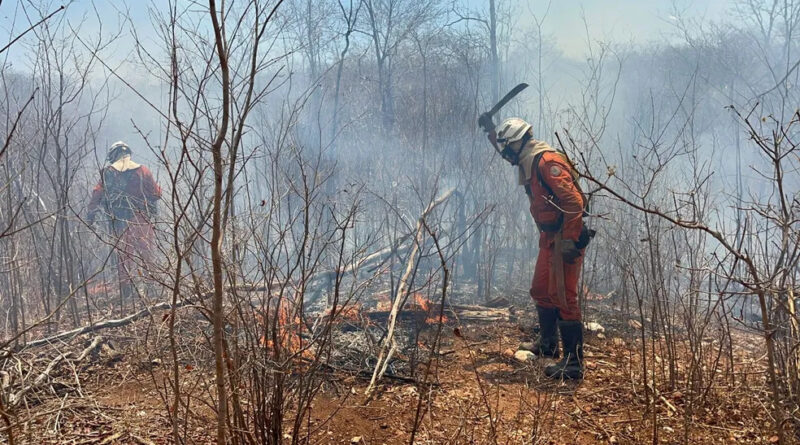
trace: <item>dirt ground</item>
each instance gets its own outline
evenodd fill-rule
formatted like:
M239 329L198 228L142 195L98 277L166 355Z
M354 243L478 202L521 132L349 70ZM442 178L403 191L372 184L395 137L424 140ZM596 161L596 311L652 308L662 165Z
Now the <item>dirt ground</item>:
M577 384L546 380L541 371L547 360L519 362L512 356L522 335L517 322L459 324L452 322L444 328L439 357L432 362L426 385L386 379L369 400L363 395L369 379L349 372L330 373L310 408L300 432L301 443L328 444L409 444L416 418L421 418L413 442L420 444L625 444L662 443L667 444L774 443L766 409L762 358L758 353L757 339L741 335L742 350L737 350L739 381L733 384L711 383L703 394L691 396L679 383L671 392L661 383L657 395L645 390L641 376L641 342L623 320L612 320L604 315L604 334L586 334L586 378ZM166 371L158 360L143 364L134 351L124 349L112 359L99 360L73 373L80 389L40 395L41 402L20 411L11 421L31 420L15 427L16 444L172 444L167 410L156 387L159 374ZM194 422L188 429L189 443L213 443L215 419L210 407L196 409ZM213 387L212 362L207 366L185 367L194 385ZM421 358L415 374L418 383L424 380L429 351L421 347ZM285 425L284 442L291 443L291 425ZM61 378L69 378L70 370L64 369ZM647 400L656 399L649 410Z

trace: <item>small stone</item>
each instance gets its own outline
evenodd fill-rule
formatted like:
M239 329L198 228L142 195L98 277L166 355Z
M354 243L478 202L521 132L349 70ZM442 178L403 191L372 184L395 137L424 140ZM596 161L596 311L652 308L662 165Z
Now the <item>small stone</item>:
M353 444L359 444L363 443L363 439L362 436L356 436L352 438L351 437L350 443Z
M604 339L607 337L602 333L603 332L599 333L595 336L599 339Z
M522 350L518 350L514 355L515 359L521 362L525 362L534 360L536 356L530 351Z
M503 351L502 355L507 358L511 358L514 357L515 353L514 352L511 348L508 348Z
M674 433L674 429L668 426L664 426L663 429L666 433Z
M418 394L416 387L412 386L406 386L408 387L404 388L403 393L405 396L412 397L416 397Z
M603 326L596 322L589 322L585 324L585 328L590 332L595 333L604 333L605 329Z
M634 329L638 329L637 330L642 328L642 326L641 322L638 321L633 319L630 319L628 322L628 326Z

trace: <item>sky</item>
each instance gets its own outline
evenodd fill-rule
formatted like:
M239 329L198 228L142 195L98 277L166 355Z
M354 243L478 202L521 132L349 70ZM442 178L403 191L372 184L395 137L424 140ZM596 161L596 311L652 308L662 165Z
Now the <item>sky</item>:
M597 40L630 43L645 43L666 38L674 31L672 13L676 9L683 12L687 17L715 21L721 20L731 8L734 0L518 0L514 12L520 14L518 19L524 27L527 22L532 23L531 14L541 16L548 11L543 27L546 34L554 38L557 45L567 57L582 59L586 53L586 34L584 26L584 17L588 25L591 38ZM73 23L79 22L83 17L87 17L88 33L96 28L95 9L103 21L105 29L120 25L119 12L126 9L137 26L144 31L151 27L147 5L165 5L167 0L73 0L68 2L66 17ZM19 11L20 2L5 1L0 8L0 27L7 36L0 36L0 41L7 41L22 30L26 24ZM472 10L488 10L488 0L466 0ZM51 10L61 3L54 1ZM505 0L497 0L499 4ZM13 23L16 15L17 23Z
M516 21L521 29L530 29L534 14L540 17L547 11L542 31L556 44L564 56L580 61L587 56L587 41L584 19L588 25L590 38L595 41L642 44L669 39L671 33L675 35L674 20L670 17L677 7L687 17L705 22L723 20L735 0L515 0L517 7L512 11L518 15ZM59 20L68 20L72 26L82 23L81 36L96 36L100 25L105 35L116 30L122 30L121 38L102 53L103 59L125 78L139 79L139 84L146 81L142 68L122 61L132 57L133 46L130 42L129 24L122 19L122 12L126 11L141 38L156 40L150 20L150 9L163 7L167 0L63 0L68 5L66 12L58 15ZM4 1L0 6L0 47L28 27L30 22L22 12L21 5L29 0ZM0 63L10 64L18 71L29 71L31 61L25 57L25 46L16 45L0 59ZM115 126L126 130L108 137L114 140L124 137L133 140L141 138L131 127L128 116ZM488 10L488 0L458 0L472 10L484 13ZM59 0L49 0L52 5L45 10L53 11L63 2ZM110 114L129 116L124 107L121 113ZM153 113L152 119L157 123L159 117ZM159 91L151 91L156 97L160 97ZM500 5L510 0L497 0ZM105 69L97 75L106 76ZM442 0L446 4L451 0Z
M550 10L544 24L545 31L555 38L556 43L566 56L579 59L584 57L586 52L586 37L584 18L588 24L591 37L595 40L641 44L670 37L674 32L675 19L673 13L676 9L689 18L705 21L720 21L734 5L732 0L589 0L564 0L549 2L545 0L523 0L529 10L538 16L545 12L550 2Z

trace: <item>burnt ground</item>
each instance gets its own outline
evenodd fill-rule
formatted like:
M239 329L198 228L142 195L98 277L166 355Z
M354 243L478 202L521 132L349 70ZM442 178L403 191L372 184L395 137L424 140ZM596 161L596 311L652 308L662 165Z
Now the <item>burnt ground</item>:
M543 377L542 370L547 361L518 362L512 355L522 335L518 321L460 323L452 319L444 328L439 356L431 364L427 385L386 379L369 401L363 394L369 378L347 370L328 373L300 432L302 443L409 444L419 403L422 415L413 441L420 444L461 443L537 444L742 443L773 443L776 439L771 432L766 399L764 365L756 334L737 333L733 379L722 375L725 365L709 372L720 374L693 393L685 384L686 362L677 363L680 379L671 389L662 377L664 358L648 349L649 362L656 364L657 395L642 384L641 342L635 325L608 307L591 311L606 329L602 335L586 334L586 378L580 383L553 382ZM37 392L10 416L17 444L171 444L167 412L156 383L167 368L158 360L151 360L135 342L136 326L105 334L114 350L99 353L91 362L78 368L66 366L55 370L51 385ZM213 443L215 419L211 406L199 406L186 433L190 443ZM206 365L182 365L187 385L194 385L200 393L213 386L213 361ZM420 361L413 376L422 382L430 353L421 345ZM435 329L427 329L419 344L429 343ZM292 442L288 421L283 435L286 443ZM75 339L78 350L90 340ZM408 360L408 354L399 354L398 361Z

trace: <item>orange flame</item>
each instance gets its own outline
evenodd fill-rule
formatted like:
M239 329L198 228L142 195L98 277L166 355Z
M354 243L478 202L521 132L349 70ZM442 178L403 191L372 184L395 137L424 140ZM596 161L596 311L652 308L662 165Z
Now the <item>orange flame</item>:
M352 304L343 307L339 305L336 309L334 316L342 320L354 322L358 322L361 318L362 306L359 304ZM324 317L330 317L333 308L328 308L324 313Z
M439 317L438 313L432 315L431 312L435 307L433 303L422 295L414 293L414 300L419 309L420 310L428 313L424 323L430 325L434 325L439 323ZM448 319L443 313L442 316L442 323L447 323Z
M430 316L426 318L425 323L430 325L434 325L439 323L439 319L438 315L436 316ZM442 314L442 323L444 324L448 322L448 319L446 315Z
M292 316L292 308L290 302L284 298L276 311L274 309L270 315L277 317L276 324L278 345L286 352L293 354L301 350L302 345L299 333L303 326L298 315ZM268 337L263 333L259 340L260 346L269 349L273 349L274 344L272 339ZM263 316L260 314L256 317L259 322L264 323L265 321Z
M431 304L429 300L420 294L416 293L415 292L414 297L415 303L418 305L421 310L426 311L426 312L430 310L431 306Z

